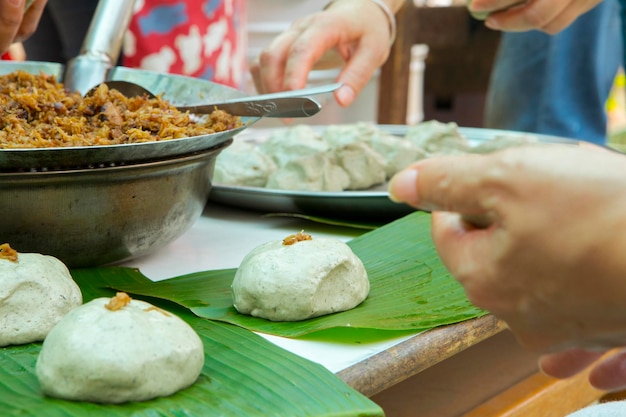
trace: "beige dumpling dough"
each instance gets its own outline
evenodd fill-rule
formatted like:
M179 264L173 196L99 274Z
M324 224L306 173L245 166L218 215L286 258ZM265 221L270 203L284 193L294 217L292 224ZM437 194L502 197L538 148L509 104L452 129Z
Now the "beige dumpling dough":
M362 142L371 136L376 128L373 125L362 122L357 122L359 123L352 124L330 125L325 128L322 133L322 139L326 141L332 148L339 148L353 143Z
M278 167L284 166L292 160L329 151L329 145L317 134L311 126L305 125L297 125L285 129L281 129L276 131L267 138L267 140L260 144L259 149L272 158Z
M464 154L469 151L470 145L467 139L459 132L457 123L452 122L444 123L434 120L430 120L419 123L416 125L408 127L405 138L427 152L430 156L435 155Z
M285 165L274 171L268 178L266 187L273 189L308 191L321 191L334 192L343 191L350 183L350 179L345 170L336 164L331 156L323 152L292 160Z
M43 340L52 328L71 310L82 304L82 297L80 289L73 280L67 268L62 261L54 257L35 253L17 253L7 244L2 244L0 248L0 346L24 344Z
M369 149L358 143L365 144L381 156L384 161L386 177L390 178L396 173L410 164L427 156L424 150L412 142L402 137L394 135L381 129L374 124L362 122L352 124L342 125L330 125L323 130L322 138L327 141L332 148L341 155L342 149L348 148L354 151L362 149L363 158L356 157L362 163L374 163L374 167L362 166L351 170L352 178L357 176L364 177L361 171L367 173L374 172L378 174L373 180L361 182L358 187L353 184L348 188L365 188L379 183L381 159L376 156L371 156Z
M399 137L385 132L381 132L368 138L368 142L372 148L385 158L387 162L385 173L388 179L409 165L417 161L427 157L427 153L422 149L413 143L407 140L403 137Z
M141 401L172 394L193 384L201 373L204 362L204 351L202 341L192 327L177 316L139 300L132 300L124 293L120 293L114 298L97 298L70 312L54 327L45 340L36 365L36 371L43 393L49 396L72 400L106 403L122 403L130 401Z
M349 183L346 189L355 190L365 189L384 182L386 178L387 161L368 144L363 142L355 142L335 149L335 157L339 166L345 170L349 178Z
M486 140L473 147L470 151L474 153L488 153L511 147L535 144L539 144L537 137L530 135L516 134L514 135L499 135L490 140Z
M368 276L363 263L344 242L331 238L313 238L301 232L282 241L271 241L259 246L251 251L243 260L237 271L232 284L234 307L241 313L276 321L297 321L351 309L357 306L368 297L370 286Z
M271 157L261 152L255 144L239 140L235 140L232 145L223 150L217 157L213 179L216 184L241 186L264 187L270 174L276 169L276 165Z

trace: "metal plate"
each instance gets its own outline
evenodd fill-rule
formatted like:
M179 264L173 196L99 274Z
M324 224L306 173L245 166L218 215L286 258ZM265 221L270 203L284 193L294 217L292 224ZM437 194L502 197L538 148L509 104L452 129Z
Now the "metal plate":
M250 117L241 119L245 124L239 128L212 134L172 140L131 144L54 148L18 149L0 149L0 171L9 171L34 169L41 170L71 169L75 167L105 166L164 159L169 157L201 151L220 145L256 122L259 118ZM244 96L243 92L218 84L195 78L120 67L116 67L111 72L111 79L131 81L141 85L156 94L161 94L174 105L205 103L208 97L215 101ZM59 64L27 62L7 62L0 63L0 74L6 74L20 69L35 74L42 72L54 75L60 79L63 72L63 66Z
M397 204L389 200L387 192L383 190L331 192L311 192L279 190L253 187L226 186L215 184L210 195L210 201L231 206L269 213L295 213L339 219L366 221L386 221L399 218L415 210L404 204Z
M367 221L390 221L401 217L415 210L407 205L392 202L388 197L385 184L364 191L320 192L292 191L255 187L233 186L214 184L209 198L212 202L241 208L269 213L295 213L339 219ZM576 145L580 142L559 137L501 130L473 128L459 128L459 132L475 145L503 136L531 136L540 142ZM264 140L274 129L252 129L241 134L236 140ZM406 135L407 125L379 125L380 128L393 134L401 136ZM325 126L318 126L314 129L324 130Z

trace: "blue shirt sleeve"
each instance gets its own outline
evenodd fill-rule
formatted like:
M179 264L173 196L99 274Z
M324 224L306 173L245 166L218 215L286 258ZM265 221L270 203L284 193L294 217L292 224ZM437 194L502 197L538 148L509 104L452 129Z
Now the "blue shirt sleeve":
M626 67L626 0L620 0L621 10L621 14L620 12L622 30L623 48L623 58L622 65Z

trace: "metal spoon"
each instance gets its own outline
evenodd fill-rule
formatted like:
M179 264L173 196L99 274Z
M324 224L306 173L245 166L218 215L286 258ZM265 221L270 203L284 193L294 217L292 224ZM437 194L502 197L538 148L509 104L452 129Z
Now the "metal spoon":
M330 93L341 87L341 83L320 86L271 94L235 98L213 103L182 106L176 106L179 111L201 114L212 113L216 108L237 116L289 118L308 117L313 116L321 110L321 104L315 100L307 96ZM140 96L154 97L153 93L138 84L121 80L110 80L103 82L111 89L115 89L127 97Z

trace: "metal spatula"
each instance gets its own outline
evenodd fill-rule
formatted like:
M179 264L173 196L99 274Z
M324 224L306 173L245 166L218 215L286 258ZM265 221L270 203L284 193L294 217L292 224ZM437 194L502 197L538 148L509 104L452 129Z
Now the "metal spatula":
M287 118L308 117L312 116L321 110L321 105L315 100L307 96L330 93L341 87L342 83L336 83L321 86L269 94L235 98L213 103L182 106L177 106L177 110L200 114L206 114L218 109L223 110L233 115L244 116ZM126 97L141 96L154 97L154 93L135 83L119 80L111 80L104 83L109 87L116 89Z

